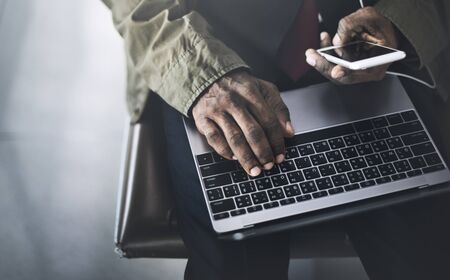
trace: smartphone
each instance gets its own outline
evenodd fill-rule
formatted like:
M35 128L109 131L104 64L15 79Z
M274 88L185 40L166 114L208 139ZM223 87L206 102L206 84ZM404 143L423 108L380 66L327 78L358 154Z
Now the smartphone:
M406 57L406 54L402 51L372 43L363 41L356 41L343 46L333 46L317 49L318 53L331 62L353 70L360 70L394 62L402 59Z

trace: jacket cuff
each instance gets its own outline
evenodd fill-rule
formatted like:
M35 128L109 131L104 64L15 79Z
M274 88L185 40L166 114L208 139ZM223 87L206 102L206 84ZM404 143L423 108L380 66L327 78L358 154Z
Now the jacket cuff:
M409 0L414 3L405 4L404 1L380 0L373 6L377 11L392 22L411 44L414 48L420 60L420 67L429 64L437 54L443 50L447 43L445 36L438 36L435 34L446 34L439 22L433 17L438 14L434 5L426 1Z
M199 95L213 83L224 75L233 70L239 68L249 68L245 62L233 51L226 46L219 40L209 37L198 36L194 42L191 49L184 52L177 61L164 76L159 88L155 90L166 102L186 116L187 116L193 104Z

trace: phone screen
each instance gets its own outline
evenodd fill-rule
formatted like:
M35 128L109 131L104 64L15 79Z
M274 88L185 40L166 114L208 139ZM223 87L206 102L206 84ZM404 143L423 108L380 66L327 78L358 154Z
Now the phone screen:
M387 48L365 42L355 42L344 46L332 49L326 50L320 52L351 62L353 62L374 57L391 53L395 52L397 50L392 50Z

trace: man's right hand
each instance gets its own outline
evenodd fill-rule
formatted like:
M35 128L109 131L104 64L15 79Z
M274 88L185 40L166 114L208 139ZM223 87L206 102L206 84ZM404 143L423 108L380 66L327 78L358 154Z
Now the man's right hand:
M282 100L276 86L269 82L258 79L244 71L236 71L226 75L210 86L203 94L193 108L192 112L197 128L206 138L209 144L217 153L226 158L238 160L248 174L252 176L257 176L261 173L262 169L269 170L273 167L274 163L281 163L284 159L285 150L284 137L291 137L295 134L291 123L288 109Z

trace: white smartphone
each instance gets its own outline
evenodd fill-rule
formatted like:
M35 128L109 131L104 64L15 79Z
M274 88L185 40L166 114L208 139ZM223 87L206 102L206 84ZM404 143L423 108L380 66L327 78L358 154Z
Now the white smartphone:
M331 62L353 70L361 70L385 64L400 60L406 57L406 54L402 51L372 43L363 41L356 41L343 46L334 46L317 49L318 53Z

